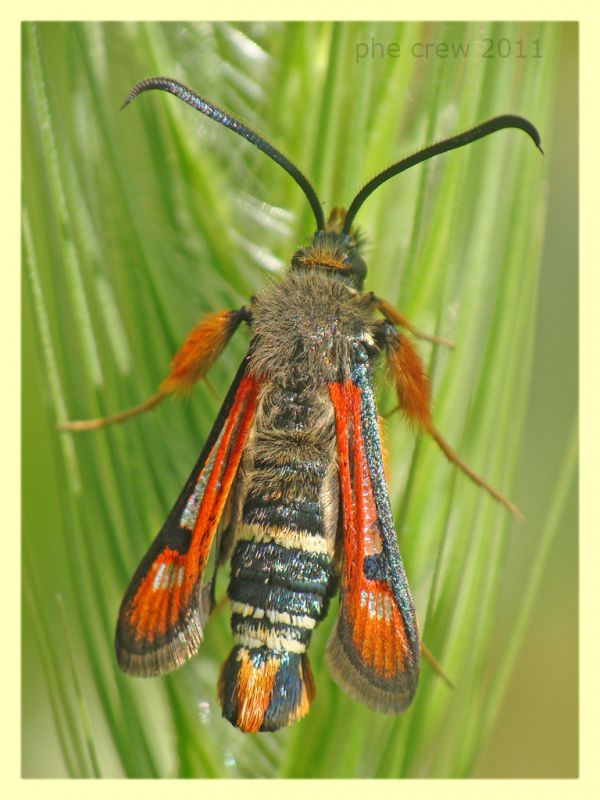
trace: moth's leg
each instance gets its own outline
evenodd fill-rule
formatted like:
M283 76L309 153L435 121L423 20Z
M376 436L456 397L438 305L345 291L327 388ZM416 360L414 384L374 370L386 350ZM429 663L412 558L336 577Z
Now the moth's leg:
M154 408L167 397L176 392L181 392L191 389L194 384L205 376L208 370L217 359L241 322L251 320L251 311L244 307L236 311L226 310L213 313L201 320L189 333L182 346L172 359L170 372L160 386L157 392L144 402L131 408L106 417L84 420L63 422L57 426L59 430L72 431L92 430L111 424L120 422Z
M367 301L372 308L379 311L385 318L389 322L393 325L406 329L415 337L421 339L426 340L432 343L444 345L450 347L456 346L452 341L445 338L428 334L415 327L403 314L396 309L388 302L377 297L374 293L370 293L367 297Z
M421 639L420 645L422 658L427 661L436 673L446 684L450 689L454 689L454 686L452 682L445 673L440 663L426 646Z
M400 408L409 420L421 426L436 442L447 458L469 477L475 483L481 487L510 511L516 517L522 519L522 515L515 505L468 466L451 447L435 427L432 420L429 383L423 363L408 338L398 333L390 322L382 321L377 333L378 342L385 347L388 365L394 381Z

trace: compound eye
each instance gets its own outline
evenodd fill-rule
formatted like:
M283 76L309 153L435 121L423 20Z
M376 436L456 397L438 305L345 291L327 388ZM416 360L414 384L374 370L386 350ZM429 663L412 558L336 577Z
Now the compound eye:
M291 262L292 267L297 267L302 265L302 261L305 254L304 250L300 249L294 253Z
M367 267L366 263L360 256L356 254L351 254L347 259L347 264L349 265L350 271L360 279L362 280L366 275L367 271Z

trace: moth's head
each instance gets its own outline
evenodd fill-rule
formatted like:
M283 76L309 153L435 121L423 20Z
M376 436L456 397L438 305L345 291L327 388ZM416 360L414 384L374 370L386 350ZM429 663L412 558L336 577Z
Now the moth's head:
M299 249L294 255L291 263L292 269L311 269L326 270L350 283L356 289L362 289L367 270L367 266L360 254L362 242L356 231L352 229L348 232L343 231L347 211L340 208L333 208L325 227L315 233L311 244L307 247Z

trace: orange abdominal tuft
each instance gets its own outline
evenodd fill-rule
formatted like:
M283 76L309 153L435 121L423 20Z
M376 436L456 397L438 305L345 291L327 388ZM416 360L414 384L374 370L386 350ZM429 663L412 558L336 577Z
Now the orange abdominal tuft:
M242 651L238 676L238 714L236 724L242 731L254 733L260 730L270 703L276 676L280 666L280 660L272 657L256 666L246 651Z

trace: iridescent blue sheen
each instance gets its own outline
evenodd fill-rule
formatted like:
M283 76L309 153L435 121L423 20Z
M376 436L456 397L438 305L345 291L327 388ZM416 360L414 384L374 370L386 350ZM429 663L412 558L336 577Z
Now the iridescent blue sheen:
M417 645L418 639L416 620L408 583L399 549L387 487L382 456L382 447L380 435L379 422L368 355L363 345L358 345L352 377L355 384L361 391L361 416L366 453L376 506L381 526L384 553L387 566L386 578L392 588L403 615L404 623L412 643Z

